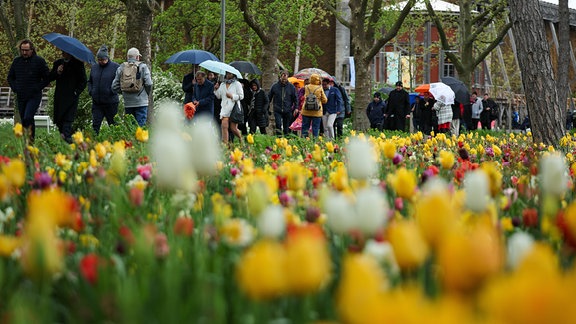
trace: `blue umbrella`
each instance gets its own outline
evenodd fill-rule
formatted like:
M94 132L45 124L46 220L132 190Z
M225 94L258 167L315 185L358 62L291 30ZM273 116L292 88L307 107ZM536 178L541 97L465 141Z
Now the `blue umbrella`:
M220 61L215 55L209 52L202 50L184 50L186 51L181 51L173 55L166 60L165 63L172 64L176 63L189 64L199 64L207 60Z
M94 55L88 47L87 47L81 42L75 38L57 33L50 33L43 36L42 37L55 46L61 50L69 54L82 61L89 63L95 63Z

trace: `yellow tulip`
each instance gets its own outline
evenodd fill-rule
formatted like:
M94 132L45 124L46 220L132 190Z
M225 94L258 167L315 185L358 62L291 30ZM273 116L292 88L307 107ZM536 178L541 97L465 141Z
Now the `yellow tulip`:
M324 237L320 235L309 233L304 231L292 234L288 237L285 246L286 255L285 272L286 279L288 283L288 290L293 293L302 294L314 293L318 291L328 283L331 276L331 262L328 247Z
M13 128L13 131L16 137L22 137L23 135L23 127L21 123L17 123Z
M246 138L247 143L252 144L254 144L254 136L252 134L248 134Z
M136 131L135 136L138 141L143 143L148 142L149 136L149 132L146 130L144 130L140 127L138 127Z
M399 267L404 270L409 270L414 269L423 264L428 254L428 247L418 228L417 224L413 221L400 219L395 221L389 226L388 237L393 249Z

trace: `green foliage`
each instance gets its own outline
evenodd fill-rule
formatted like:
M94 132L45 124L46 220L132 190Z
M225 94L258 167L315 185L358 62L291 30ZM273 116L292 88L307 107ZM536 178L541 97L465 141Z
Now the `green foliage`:
M158 69L152 73L153 83L153 95L155 104L154 105L156 110L159 103L160 103L164 100L171 100L179 102L183 102L184 98L184 94L182 90L181 83L173 76L171 72L166 71L162 71Z

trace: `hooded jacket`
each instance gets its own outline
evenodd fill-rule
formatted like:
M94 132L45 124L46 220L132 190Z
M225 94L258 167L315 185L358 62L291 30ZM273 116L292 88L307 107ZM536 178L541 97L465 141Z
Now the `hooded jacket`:
M251 102L249 106L249 116L248 120L249 124L252 123L259 127L268 127L269 117L268 112L269 106L269 102L268 98L263 90L261 89L259 81L257 79L253 79L250 83L250 87L251 89L253 84L256 84L258 90L254 91L252 90ZM249 125L252 127L254 125Z
M310 78L310 84L305 86L305 90L304 99L312 92L315 94L320 108L319 110L315 111L303 109L304 108L305 100L301 110L303 116L312 117L322 117L323 111L323 106L328 100L322 87L320 78L320 74L312 74Z

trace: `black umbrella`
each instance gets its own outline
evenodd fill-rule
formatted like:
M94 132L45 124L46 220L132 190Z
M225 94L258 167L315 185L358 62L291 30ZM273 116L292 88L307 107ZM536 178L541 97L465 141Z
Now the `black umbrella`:
M394 90L395 90L395 88L389 87L384 87L378 90L378 92L381 92L379 93L384 94L389 95L390 92Z
M459 102L463 104L466 104L470 102L470 94L465 84L461 81L453 77L442 77L441 80L443 83L447 85L454 91L455 95L455 99Z
M228 64L232 66L242 73L247 73L251 74L260 75L262 74L262 72L254 63L247 61L234 61Z

